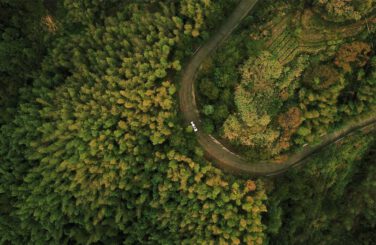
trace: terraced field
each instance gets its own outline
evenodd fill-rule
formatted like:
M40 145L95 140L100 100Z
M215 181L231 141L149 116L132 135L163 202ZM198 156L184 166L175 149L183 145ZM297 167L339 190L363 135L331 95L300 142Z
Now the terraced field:
M264 28L270 32L271 36L267 42L265 48L277 56L280 63L284 65L292 61L298 54L306 53L315 54L319 52L342 43L345 39L356 36L363 32L375 27L376 21L375 17L370 18L348 25L332 27L329 24L325 25L325 29L317 28L313 22L313 13L309 11L306 11L302 14L293 16L289 15L284 17L281 21L272 22L265 26ZM291 30L298 28L297 24L300 24L300 34L291 33ZM292 20L301 20L297 23L292 21Z
M255 176L273 176L283 173L291 168L305 163L306 159L330 145L342 140L344 138L357 132L366 133L370 133L376 131L376 114L361 119L333 133L321 137L320 144L303 147L300 152L293 155L283 162L273 161L274 160L251 163L227 148L211 135L204 133L196 101L196 94L194 85L197 75L198 69L206 58L219 47L220 44L227 38L240 22L255 5L259 1L255 0L242 0L232 14L216 33L202 46L196 51L184 68L181 76L179 96L180 109L185 120L186 126L193 125L196 127L195 133L198 141L204 150L206 157L211 160L221 168L233 173L250 175ZM319 33L314 32L314 28L308 27L310 22L305 22L306 29L304 29L299 37L294 36L287 31L287 27L289 23L287 16L284 20L275 25L271 24L268 28L272 34L272 38L267 42L267 46L273 53L278 55L279 59L283 64L287 63L300 53L314 53L326 47L328 42L334 42L349 36L358 34L365 29L364 23L369 22L375 23L376 19L371 19L335 30L327 30L327 33Z

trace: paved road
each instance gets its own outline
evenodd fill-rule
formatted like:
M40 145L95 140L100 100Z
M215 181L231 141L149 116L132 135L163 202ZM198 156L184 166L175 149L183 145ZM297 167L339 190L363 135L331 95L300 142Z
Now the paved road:
M219 167L230 172L255 176L271 176L281 174L290 168L304 163L307 158L331 144L339 141L345 137L361 129L373 132L376 128L376 115L354 124L332 134L324 136L321 144L313 147L309 146L305 147L298 153L291 156L285 163L265 162L252 163L248 162L240 156L230 151L212 136L203 132L195 97L195 80L198 69L207 56L212 52L224 41L255 6L258 0L242 0L228 19L223 24L213 37L211 38L195 52L183 70L181 78L181 86L179 92L179 97L180 109L186 122L187 126L193 121L198 130L196 133L198 141L204 150L206 158L213 161Z

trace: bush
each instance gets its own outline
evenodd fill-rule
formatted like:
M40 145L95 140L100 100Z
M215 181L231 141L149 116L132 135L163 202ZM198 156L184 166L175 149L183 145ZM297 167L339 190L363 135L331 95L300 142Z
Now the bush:
M203 128L204 132L208 134L212 134L214 131L214 126L213 122L209 119L205 119L203 123Z
M205 79L204 79L200 81L199 90L200 88L200 93L201 93L206 96L209 100L214 100L218 99L219 94L219 90L212 81Z
M214 107L211 105L205 105L203 109L203 113L206 115L210 115L214 113Z

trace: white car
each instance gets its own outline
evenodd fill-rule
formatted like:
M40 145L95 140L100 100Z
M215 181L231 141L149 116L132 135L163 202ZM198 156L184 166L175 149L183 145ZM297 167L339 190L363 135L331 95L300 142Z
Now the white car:
M195 132L199 131L198 130L196 126L192 120L191 122L190 122L192 127L194 131Z

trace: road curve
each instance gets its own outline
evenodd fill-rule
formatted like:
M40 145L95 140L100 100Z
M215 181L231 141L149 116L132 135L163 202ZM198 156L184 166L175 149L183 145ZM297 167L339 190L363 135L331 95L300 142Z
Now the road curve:
M216 139L212 136L203 132L195 97L195 80L198 69L207 56L215 50L232 32L255 6L258 0L241 0L237 7L216 33L202 46L195 52L184 68L181 77L179 93L179 102L180 108L187 126L194 122L197 128L196 136L199 143L204 150L206 158L213 161L218 167L236 174L244 174L254 176L272 176L280 174L291 168L304 163L306 159L315 153L353 133L359 130L367 130L367 132L372 132L376 130L376 115L375 115L346 127L322 138L319 145L303 147L300 152L290 156L288 160L282 163L278 163L271 161L264 161L256 163L251 163L247 161L240 156L232 152L224 146Z

